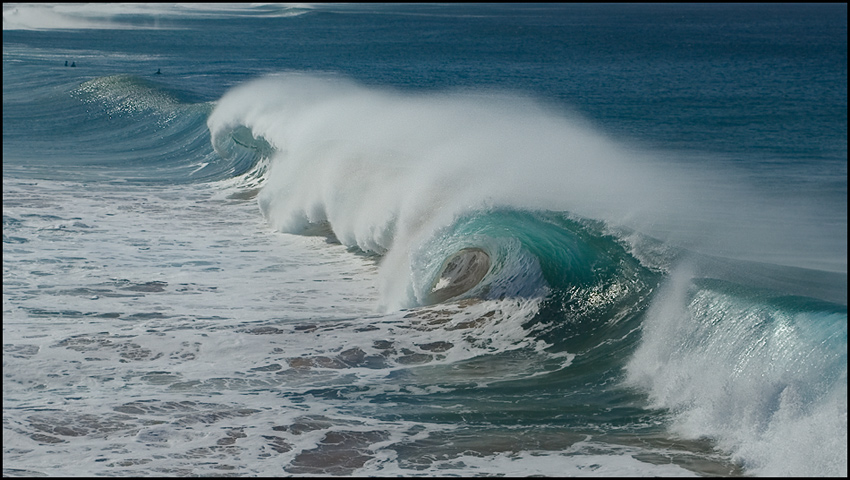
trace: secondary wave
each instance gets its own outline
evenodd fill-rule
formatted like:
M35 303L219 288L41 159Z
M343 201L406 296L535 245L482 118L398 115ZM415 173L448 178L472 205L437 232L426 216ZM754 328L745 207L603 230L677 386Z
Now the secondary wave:
M156 29L179 28L177 21L181 19L216 18L227 18L248 16L259 17L285 17L296 16L309 12L312 8L307 5L247 4L98 4L43 4L39 5L11 4L3 7L3 30L37 30L60 29L72 30L85 29Z
M752 473L767 476L847 476L847 307L802 297L788 296L711 279L693 279L690 270L684 268L674 272L666 286L655 299L643 323L641 344L627 365L626 384L646 390L654 406L669 409L674 419L673 430L686 438L713 437Z

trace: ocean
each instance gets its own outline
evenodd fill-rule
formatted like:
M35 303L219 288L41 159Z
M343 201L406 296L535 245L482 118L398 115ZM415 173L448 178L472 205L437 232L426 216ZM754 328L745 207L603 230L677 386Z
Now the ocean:
M3 4L3 476L351 476L847 476L847 4L315 4Z

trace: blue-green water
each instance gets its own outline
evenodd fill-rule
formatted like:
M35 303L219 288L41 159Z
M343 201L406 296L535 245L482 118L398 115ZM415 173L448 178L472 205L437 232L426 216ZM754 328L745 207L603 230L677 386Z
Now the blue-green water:
M4 473L8 475L705 475L846 475L847 411L847 14L845 5L6 5L3 26Z

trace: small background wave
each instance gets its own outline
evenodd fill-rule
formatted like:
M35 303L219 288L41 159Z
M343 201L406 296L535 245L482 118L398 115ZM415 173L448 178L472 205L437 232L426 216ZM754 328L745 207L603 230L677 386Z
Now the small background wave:
M3 30L94 29L157 29L180 28L179 20L194 20L220 17L224 18L241 17L284 17L301 15L311 10L310 6L304 4L298 5L256 4L252 5L219 3L221 4L182 4L178 5L152 4L3 4Z

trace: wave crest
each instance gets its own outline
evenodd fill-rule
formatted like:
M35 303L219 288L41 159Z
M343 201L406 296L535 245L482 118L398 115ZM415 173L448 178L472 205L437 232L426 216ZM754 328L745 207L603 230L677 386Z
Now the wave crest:
M542 106L528 97L491 91L418 94L366 87L344 79L290 74L265 77L234 88L219 101L208 122L214 146L233 140L238 131L252 144L265 144L273 151L266 182L258 197L261 210L272 227L298 235L328 224L335 238L345 245L380 256L383 300L389 308L425 304L445 262L463 248L479 248L489 254L492 265L483 282L493 275L500 260L485 244L459 244L440 251L425 263L417 260L421 252L432 248L434 238L464 222L469 216L498 209L510 212L569 212L577 217L599 220L614 228L627 227L684 247L744 257L772 253L797 262L801 251L821 255L826 250L812 245L814 225L799 229L804 216L791 220L781 205L767 205L726 177L692 165L665 163L613 141L578 119ZM589 267L582 256L563 256L561 252L586 252L600 247L592 237L537 232L554 243L521 241L517 261L559 286L582 280ZM521 235L521 229L507 229L508 235L487 235L508 245L507 237ZM504 288L505 294L539 292L537 288ZM797 243L804 240L810 248L799 250ZM530 278L521 285L537 285Z

